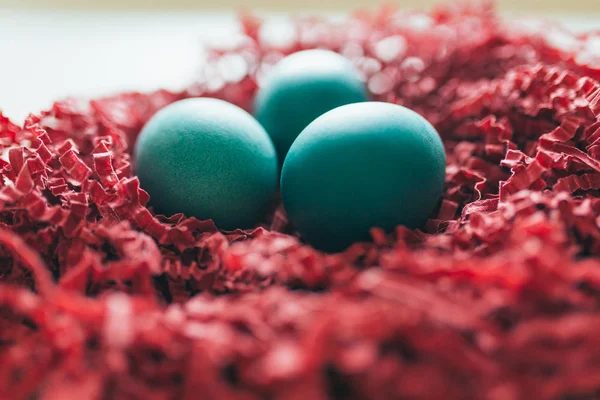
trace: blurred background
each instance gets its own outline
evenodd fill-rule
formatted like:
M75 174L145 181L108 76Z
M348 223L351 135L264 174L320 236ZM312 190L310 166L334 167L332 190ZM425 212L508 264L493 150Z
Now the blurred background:
M237 29L235 11L243 8L267 13L275 20L287 12L328 13L335 15L359 8L375 8L384 3L395 4L407 8L425 9L448 0L230 0L0 0L0 110L19 123L27 114L50 106L52 101L69 96L86 98L133 90L148 91L160 88L179 89L190 83L202 64L202 44L232 35ZM509 17L534 15L561 21L572 30L581 31L600 28L600 0L496 0L497 8Z
M257 9L282 11L314 9L325 10L340 10L359 7L364 8L371 8L377 6L378 2L370 0L263 0L128 0L0 0L0 5L24 8L57 8L55 7L86 9L117 9L194 10L211 9L215 10L245 7L249 7ZM573 13L586 13L593 12L600 13L600 1L596 0L498 0L497 3L503 11L560 13L564 12ZM406 7L426 7L436 4L436 0L401 0L393 2Z

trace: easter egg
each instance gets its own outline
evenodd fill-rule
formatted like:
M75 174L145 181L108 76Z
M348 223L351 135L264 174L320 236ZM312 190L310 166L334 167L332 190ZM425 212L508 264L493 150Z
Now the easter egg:
M318 248L330 251L341 250L354 242L368 240L371 227L379 227L389 232L399 224L416 229L424 224L438 203L444 186L445 168L445 154L442 142L434 127L424 118L407 108L389 103L372 102L347 105L335 109L319 117L302 132L291 147L282 168L281 183L282 200L290 221L306 240Z
M158 212L167 215L181 213L201 219L212 219L219 228L227 230L252 227L263 214L273 197L277 186L279 167L274 146L264 129L249 113L234 105L220 100L208 98L197 98L179 101L160 110L144 126L135 145L134 160L135 172L140 179L141 187L150 194L150 205Z
M363 83L351 62L339 54L325 50L306 50L289 55L277 64L256 96L254 112L256 117L270 135L277 150L280 162L282 163L289 148L303 129L315 119L326 112L340 106L352 103L367 101L368 97Z

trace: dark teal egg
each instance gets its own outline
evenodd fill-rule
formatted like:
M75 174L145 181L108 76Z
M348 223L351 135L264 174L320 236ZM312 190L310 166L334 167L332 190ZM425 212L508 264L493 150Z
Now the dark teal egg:
M262 215L274 195L277 185L279 165L273 144L262 126L247 112L236 106L220 100L207 98L198 98L180 101L163 108L150 119L141 132L135 147L135 173L139 176L141 187L151 195L150 203L156 211L168 215L179 213L203 219L213 219L219 228L227 230L252 227Z
M264 86L259 90L255 102L255 116L270 135L276 147L280 162L282 163L289 148L303 129L315 119L326 112L345 104L367 101L368 97L364 86L351 62L339 54L325 50L306 50L287 56L275 66Z
M306 240L316 247L330 251L341 250L356 241L369 240L369 228L378 227L391 232L398 224L417 229L424 224L438 203L444 186L445 168L445 153L441 139L432 125L418 114L404 107L386 103L372 102L342 106L319 117L304 130L290 148L282 169L281 188L283 203L290 221Z

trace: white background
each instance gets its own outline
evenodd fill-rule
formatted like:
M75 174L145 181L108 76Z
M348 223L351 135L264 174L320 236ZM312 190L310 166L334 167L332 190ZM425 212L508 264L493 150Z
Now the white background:
M19 123L30 112L36 112L50 106L52 101L68 96L91 97L131 90L148 91L159 88L179 89L192 82L202 61L202 43L225 37L238 29L234 14L180 13L99 12L93 13L56 11L50 12L0 11L0 110ZM600 29L600 20L581 17L561 17L562 21L574 30Z

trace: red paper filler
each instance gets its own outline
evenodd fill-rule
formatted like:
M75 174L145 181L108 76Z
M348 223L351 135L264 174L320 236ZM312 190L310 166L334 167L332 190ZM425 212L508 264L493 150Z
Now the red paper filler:
M594 399L600 397L600 202L600 31L575 35L551 23L530 24L503 19L486 3L474 6L448 5L426 13L384 8L374 13L358 12L340 24L317 18L293 19L287 41L264 33L264 22L252 15L242 15L243 34L233 46L213 49L199 82L183 92L128 93L89 102L61 101L17 127L0 113L0 143L6 155L0 162L0 399L6 399L421 399ZM373 229L373 242L355 244L342 254L323 254L300 242L279 206L253 231L222 232L210 221L154 214L130 164L132 146L143 124L161 107L185 97L212 95L249 109L259 81L284 54L315 47L332 49L351 59L363 74L374 99L406 105L430 119L443 137L448 157L445 193L423 232L399 228L391 236Z

